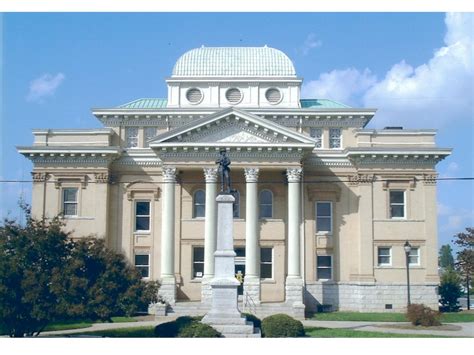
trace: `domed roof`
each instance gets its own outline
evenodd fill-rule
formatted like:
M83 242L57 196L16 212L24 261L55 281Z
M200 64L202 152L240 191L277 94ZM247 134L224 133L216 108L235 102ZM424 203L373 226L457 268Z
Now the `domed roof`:
M286 54L276 49L265 46L263 47L204 47L193 49L187 52L180 57L174 66L172 76L175 77L291 77L297 76L293 64Z

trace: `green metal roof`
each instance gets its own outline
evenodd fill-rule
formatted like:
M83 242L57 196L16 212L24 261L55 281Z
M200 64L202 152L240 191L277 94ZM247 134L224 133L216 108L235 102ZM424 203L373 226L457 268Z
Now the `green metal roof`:
M302 99L300 100L301 108L310 108L315 109L322 108L320 109L331 108L350 108L350 106L331 100L327 99Z
M206 47L202 47L193 49L183 54L177 61L173 69L172 76L175 77L283 77L296 77L295 69L292 62L285 53L279 50L265 46L263 47Z
M122 105L118 106L118 108L133 109L147 109L166 108L167 106L167 99L159 98L141 98Z

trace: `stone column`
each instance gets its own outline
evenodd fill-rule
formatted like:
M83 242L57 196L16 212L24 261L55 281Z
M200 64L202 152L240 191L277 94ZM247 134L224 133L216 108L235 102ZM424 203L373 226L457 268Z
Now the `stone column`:
M288 243L287 247L288 257L288 271L285 288L286 296L286 302L293 306L294 316L299 318L304 317L303 290L303 281L301 275L300 264L300 238L301 204L300 185L302 173L302 168L287 168L288 188Z
M176 281L174 273L174 256L175 250L174 246L175 240L174 236L175 232L175 194L176 168L170 167L164 167L163 172L162 215L161 248L161 285L158 294L170 304L173 305L176 300Z
M206 185L205 214L205 224L204 237L205 241L204 250L204 273L201 286L201 301L208 303L212 300L212 291L210 285L210 281L214 275L214 253L216 249L217 231L217 210L216 206L217 186L217 168L204 168L204 173Z
M260 253L258 225L259 215L258 206L259 208L257 183L259 171L259 168L246 168L244 171L246 182L246 250L245 265L244 292L244 305L247 298L251 298L249 301L259 305L260 302Z

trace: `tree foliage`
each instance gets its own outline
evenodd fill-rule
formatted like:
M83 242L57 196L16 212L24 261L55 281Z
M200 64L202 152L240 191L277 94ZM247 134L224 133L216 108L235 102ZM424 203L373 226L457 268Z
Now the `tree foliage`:
M457 272L451 268L449 268L441 275L441 283L439 287L440 302L441 302L443 311L448 311L450 312L459 310L459 306L458 299L461 295L461 279Z
M453 255L452 253L453 251L450 245L446 244L447 245L442 245L439 251L439 266L444 270L448 268L454 268L455 264Z
M0 328L15 337L38 335L49 322L71 318L83 318L108 320L115 315L130 315L142 309L146 310L148 303L157 301L157 292L158 286L156 282L144 282L133 266L128 263L124 256L107 249L103 240L89 238L73 241L63 229L64 224L60 218L56 217L49 221L33 219L26 208L26 222L24 226L13 220L5 220L0 228Z
M458 233L454 237L454 243L460 247L460 249L457 254L456 268L457 268L463 277L466 283L466 286L469 286L474 274L474 228L467 227L465 232Z

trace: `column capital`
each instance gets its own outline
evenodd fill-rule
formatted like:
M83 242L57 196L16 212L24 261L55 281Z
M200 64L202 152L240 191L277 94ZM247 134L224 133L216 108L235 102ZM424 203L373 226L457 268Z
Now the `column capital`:
M261 169L257 168L245 168L244 171L246 182L257 182L258 180L259 170Z
M299 182L301 181L302 173L303 169L300 167L296 168L287 168L287 170L286 175L287 173L288 182Z
M203 170L206 182L217 182L217 175L218 169L216 168L203 168Z
M176 182L176 168L174 167L163 167L162 172L163 180L166 182Z

